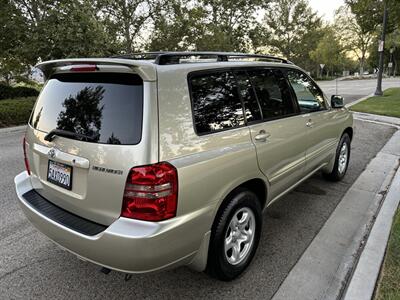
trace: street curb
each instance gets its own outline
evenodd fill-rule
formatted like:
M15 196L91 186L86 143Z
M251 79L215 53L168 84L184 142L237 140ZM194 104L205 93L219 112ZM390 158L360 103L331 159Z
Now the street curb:
M350 107L363 101L375 95L373 94L369 94L371 95L368 95L357 100L352 102L345 105L346 108L350 108Z
M355 119L365 121L367 122L381 124L396 127L400 129L400 118L373 114L358 112L352 112Z
M15 132L25 131L27 126L28 125L20 125L22 126L8 127L4 128L0 128L0 134Z
M365 169L346 193L334 211L282 283L272 299L340 299L345 294L348 281L352 276L363 248L373 225L375 219L384 200L384 196L388 190L399 166L400 152L400 131L396 131L390 139L376 156L369 163Z
M372 299L376 285L384 258L387 245L389 238L393 220L400 202L400 169L398 169L385 198L371 231L364 249L363 250L360 257L343 299L346 300L357 300Z

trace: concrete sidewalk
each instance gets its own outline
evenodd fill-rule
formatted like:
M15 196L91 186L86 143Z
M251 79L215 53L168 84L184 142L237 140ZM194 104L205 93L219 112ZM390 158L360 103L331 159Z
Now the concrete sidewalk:
M365 246L360 257L347 288L344 299L346 300L371 299L374 293L381 268L385 256L385 252L389 238L392 225L400 200L400 168L397 172L374 224Z
M376 216L393 179L399 165L400 153L400 131L397 131L385 146L369 164L343 198L333 213L281 285L272 299L337 299L343 297L348 282L374 222Z

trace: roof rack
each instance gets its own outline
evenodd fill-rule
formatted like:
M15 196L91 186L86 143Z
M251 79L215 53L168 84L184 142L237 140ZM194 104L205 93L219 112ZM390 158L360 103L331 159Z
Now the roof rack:
M118 55L113 56L110 58L119 58L141 60L145 59L154 60L154 63L160 65L178 64L181 63L181 59L191 59L196 58L209 59L213 58L220 62L225 62L233 60L250 59L264 60L289 64L293 64L289 60L282 58L270 55L252 54L229 52L145 52L141 53L137 53Z

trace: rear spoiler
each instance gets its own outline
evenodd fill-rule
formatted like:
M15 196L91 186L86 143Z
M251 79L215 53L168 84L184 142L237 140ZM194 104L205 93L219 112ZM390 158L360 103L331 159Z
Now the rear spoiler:
M134 72L141 76L144 81L155 81L157 78L156 66L152 62L146 61L141 61L124 59L110 58L89 58L87 59L65 59L48 61L37 64L36 67L42 71L46 80L59 68L74 65L81 65L94 64L99 66L103 65L112 66L121 66L130 68Z

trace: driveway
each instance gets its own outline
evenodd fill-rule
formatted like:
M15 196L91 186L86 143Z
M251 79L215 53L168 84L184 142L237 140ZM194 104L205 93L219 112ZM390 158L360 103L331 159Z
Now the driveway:
M115 272L105 275L99 272L99 267L78 259L73 255L60 249L37 231L27 220L19 209L14 191L13 177L24 169L21 144L23 132L0 133L0 294L2 299L29 298L88 298L92 299L103 298L174 299L178 297L184 299L226 299L239 298L270 299L274 293L338 204L347 190L369 162L389 139L394 130L389 127L359 121L355 121L355 135L352 147L352 157L347 176L341 183L333 183L325 181L320 174L315 175L291 193L270 207L264 218L264 228L258 252L248 271L238 280L228 283L213 280L201 273L197 273L185 268L145 275L134 275L130 281L125 282L123 274Z
M356 100L366 96L370 95L375 92L377 84L377 79L366 79L364 80L347 80L339 81L334 80L330 81L319 81L318 83L322 90L327 94L330 100L331 95L337 94L343 96L346 104L350 103ZM400 87L400 78L385 78L382 85L383 90L388 88L395 87ZM336 87L336 82L337 84L337 90Z

